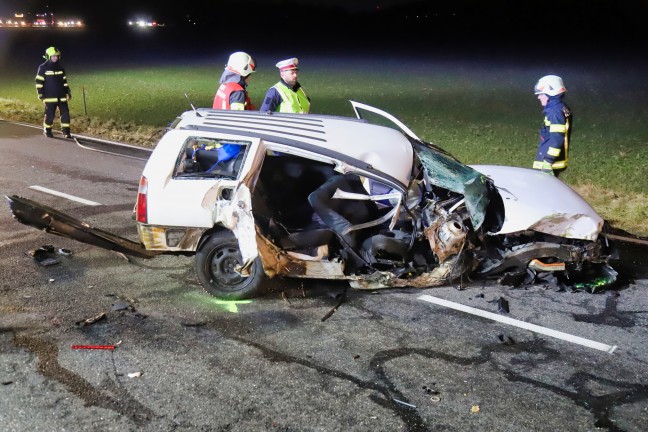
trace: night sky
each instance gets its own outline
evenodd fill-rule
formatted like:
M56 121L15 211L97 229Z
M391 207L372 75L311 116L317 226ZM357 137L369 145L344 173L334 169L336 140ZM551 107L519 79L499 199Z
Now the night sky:
M105 43L123 44L124 32L127 20L140 17L164 23L167 38L164 43L179 45L189 43L195 46L220 44L256 46L263 48L280 44L303 48L338 50L342 51L375 46L387 46L413 52L429 50L439 46L462 44L466 46L515 46L542 54L543 50L563 55L571 49L585 47L592 52L599 50L629 52L645 51L648 44L648 0L565 0L558 2L531 0L462 0L446 1L424 0L256 0L236 1L194 0L173 3L156 0L113 0L102 7L100 2L85 0L0 0L0 16L19 11L28 13L53 12L58 17L74 16L83 19L90 33L103 36Z

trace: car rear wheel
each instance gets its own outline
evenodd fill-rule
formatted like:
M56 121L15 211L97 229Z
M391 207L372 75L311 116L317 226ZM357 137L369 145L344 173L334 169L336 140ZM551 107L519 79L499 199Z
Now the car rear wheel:
M198 279L206 292L215 297L232 300L250 298L258 294L261 290L266 277L259 257L257 257L250 267L249 276L243 276L236 270L243 263L237 240L231 231L221 231L213 234L202 244L196 254L195 266Z

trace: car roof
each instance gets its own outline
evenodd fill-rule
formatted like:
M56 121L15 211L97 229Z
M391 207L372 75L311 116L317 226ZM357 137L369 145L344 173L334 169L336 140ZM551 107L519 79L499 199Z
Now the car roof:
M231 111L200 108L194 111L183 112L174 128L215 131L259 138L266 141L298 146L326 154L338 153L369 164L375 169L388 175L404 185L408 184L412 168L413 150L407 137L400 131L353 118L334 116L306 114L265 113L254 111Z

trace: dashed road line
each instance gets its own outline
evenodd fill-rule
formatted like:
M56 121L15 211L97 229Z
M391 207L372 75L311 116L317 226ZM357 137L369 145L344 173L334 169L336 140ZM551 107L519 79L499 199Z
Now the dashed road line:
M86 205L93 206L98 206L102 205L102 204L82 198L60 192L40 186L34 185L29 187L31 189L43 192L52 195L58 196L73 201L81 203Z
M524 329L556 338L598 350L607 352L611 354L617 349L617 345L612 346L566 333L514 319L468 306L443 299L427 295L422 295L417 299L435 304L478 316Z

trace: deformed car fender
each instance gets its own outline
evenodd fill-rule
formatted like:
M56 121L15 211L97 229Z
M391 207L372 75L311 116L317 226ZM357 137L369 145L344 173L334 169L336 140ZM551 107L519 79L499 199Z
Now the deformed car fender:
M502 196L505 208L505 219L502 227L496 235L513 233L527 230L531 230L565 238L595 241L602 229L604 221L585 200L566 184L557 178L537 170L515 167L487 165L474 165L473 168L491 178Z

